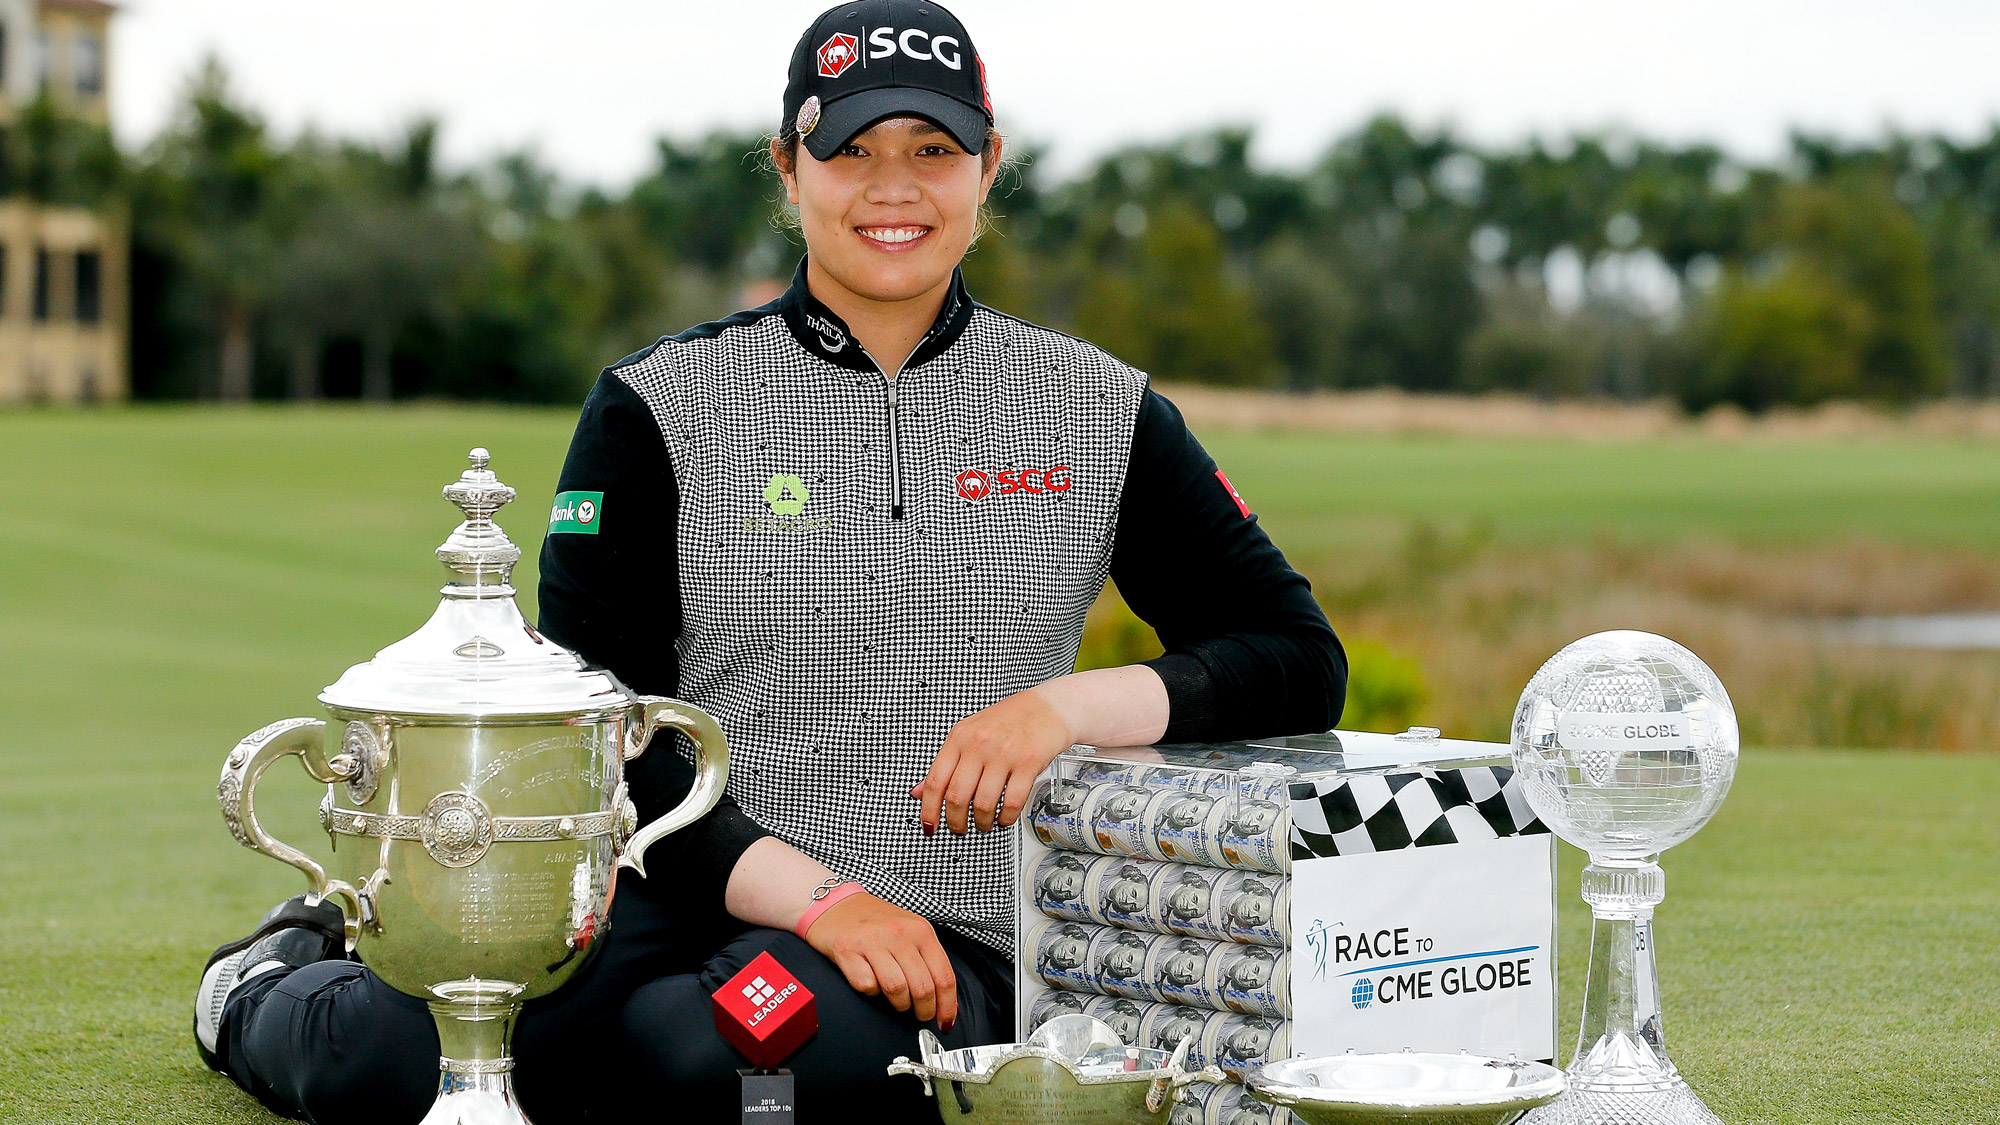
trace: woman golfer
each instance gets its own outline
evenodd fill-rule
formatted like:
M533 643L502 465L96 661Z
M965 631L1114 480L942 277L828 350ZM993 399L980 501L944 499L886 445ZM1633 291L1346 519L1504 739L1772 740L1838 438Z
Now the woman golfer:
M1039 771L1072 743L1112 745L1239 738L1330 729L1344 699L1345 657L1310 592L1147 376L1087 343L975 303L958 274L1002 158L981 60L964 26L932 0L858 0L821 14L793 52L780 132L770 150L808 250L787 292L771 304L684 331L606 369L588 398L559 482L566 499L596 505L590 529L559 519L542 547L541 629L641 692L677 696L716 715L731 740L729 795L704 821L653 849L650 878L621 880L605 952L566 990L529 1006L516 1039L520 1096L537 1121L622 1120L672 1107L696 1121L735 1120L741 1058L713 1029L710 994L759 953L770 953L816 996L820 1032L790 1059L802 1118L821 1121L863 1106L874 1121L935 1119L914 1081L890 1082L884 1066L931 1023L951 1047L1013 1039L1013 896L1008 835ZM415 1121L433 1098L438 1048L427 1009L339 955L336 918L295 898L213 959L196 1007L203 1055L274 1108L322 1123ZM1167 655L1137 666L1073 672L1085 615L1108 577L1163 640ZM673 754L639 759L631 774L642 821L685 793L692 771Z

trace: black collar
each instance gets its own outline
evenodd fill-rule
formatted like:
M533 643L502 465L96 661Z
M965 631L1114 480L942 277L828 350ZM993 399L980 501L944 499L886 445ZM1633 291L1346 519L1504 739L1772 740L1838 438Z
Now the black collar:
M841 368L875 375L882 371L863 349L842 319L810 293L807 283L806 259L802 256L789 289L776 302L791 333L805 350ZM960 270L955 268L947 295L935 321L902 367L905 371L934 359L954 344L971 318L973 303L966 290Z

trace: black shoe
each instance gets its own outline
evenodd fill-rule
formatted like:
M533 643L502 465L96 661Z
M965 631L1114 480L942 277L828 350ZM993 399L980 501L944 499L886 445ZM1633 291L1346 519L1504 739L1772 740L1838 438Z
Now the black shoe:
M221 1022L227 1000L237 986L275 967L293 968L346 956L344 916L338 906L328 900L308 907L303 894L284 901L267 913L250 935L216 948L206 963L196 997L193 1027L198 1054L210 1069L224 1071L218 1051Z

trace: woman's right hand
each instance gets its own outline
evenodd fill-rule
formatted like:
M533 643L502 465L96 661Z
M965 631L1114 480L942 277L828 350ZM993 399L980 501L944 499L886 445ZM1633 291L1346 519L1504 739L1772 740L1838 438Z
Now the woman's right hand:
M899 1011L913 1010L922 1021L936 1019L940 1032L950 1032L958 1014L955 973L930 920L864 892L842 899L814 920L804 938L811 946L836 964L854 989L866 995L883 995Z

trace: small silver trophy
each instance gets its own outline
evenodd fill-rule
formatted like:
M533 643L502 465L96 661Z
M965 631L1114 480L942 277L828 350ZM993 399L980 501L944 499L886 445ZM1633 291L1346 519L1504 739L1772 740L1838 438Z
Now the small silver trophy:
M1213 1065L1192 1072L1184 1068L1194 1037L1182 1038L1173 1050L1125 1046L1111 1025L1085 1014L1065 1014L1043 1023L1026 1041L947 1050L929 1029L919 1031L921 1061L899 1056L888 1066L888 1074L920 1077L926 1094L935 1098L942 1122L986 1125L1166 1125L1172 1109L1186 1097L1185 1088L1195 1082L1219 1084L1227 1081L1223 1071Z
M268 725L239 742L226 759L217 790L225 823L241 844L304 871L311 901L334 900L345 913L349 948L388 985L430 1003L441 1046L439 1093L424 1125L527 1125L513 1094L511 1038L522 1003L554 991L576 974L606 932L613 876L618 865L640 872L646 847L701 817L718 801L727 780L727 742L714 718L677 700L633 694L609 672L592 666L529 626L516 605L510 571L522 554L491 517L516 494L489 470L487 450L473 449L470 468L443 493L466 517L436 553L450 575L436 612L420 630L349 670L319 696L331 719L297 718ZM334 846L329 865L269 835L258 820L257 788L267 768L290 755L328 789L319 813ZM678 807L640 828L623 771L665 729L685 735L695 755L696 783Z
M1567 1071L1568 1093L1524 1118L1524 1125L1695 1125L1720 1121L1680 1077L1664 1046L1651 919L1665 892L1658 853L1693 836L1716 812L1732 781L1740 745L1734 708L1716 676L1701 659L1674 641L1644 632L1616 631L1595 634L1568 645L1541 668L1523 692L1513 723L1513 759L1534 812L1560 837L1587 852L1591 860L1582 877L1583 897L1593 909L1593 935L1578 1049Z

